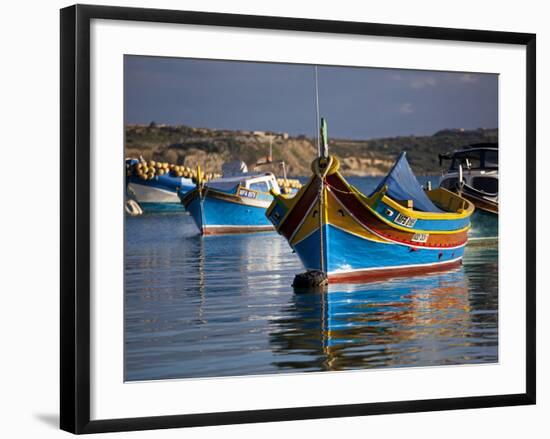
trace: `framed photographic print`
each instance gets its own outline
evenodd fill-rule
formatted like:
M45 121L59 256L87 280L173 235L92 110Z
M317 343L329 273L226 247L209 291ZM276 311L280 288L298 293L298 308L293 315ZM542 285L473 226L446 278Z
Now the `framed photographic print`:
M535 38L533 34L195 12L77 5L61 10L61 429L84 433L535 404Z

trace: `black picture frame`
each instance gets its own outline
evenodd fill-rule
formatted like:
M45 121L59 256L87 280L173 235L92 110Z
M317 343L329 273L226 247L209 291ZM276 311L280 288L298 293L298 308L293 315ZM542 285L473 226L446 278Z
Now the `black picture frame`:
M536 34L366 23L166 10L80 5L76 5L60 10L61 152L61 220L60 357L60 428L76 434L152 429L340 417L535 404L536 398L536 227L536 164ZM123 20L296 31L478 42L522 45L526 47L526 146L527 150L526 189L526 365L526 392L515 394L388 402L213 413L189 414L121 419L90 420L90 135L90 23L92 19Z

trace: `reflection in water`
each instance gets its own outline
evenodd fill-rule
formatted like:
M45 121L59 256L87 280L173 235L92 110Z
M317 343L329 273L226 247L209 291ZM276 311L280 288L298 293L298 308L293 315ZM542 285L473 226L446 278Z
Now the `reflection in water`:
M283 356L274 363L278 368L299 369L346 370L350 369L415 365L454 364L489 361L497 354L494 350L489 357L471 356L470 348L474 346L474 352L480 340L486 337L489 344L495 344L494 333L478 333L472 318L475 312L469 297L467 280L462 267L451 272L407 279L398 279L361 285L331 286L328 292L295 294L284 311L286 317L272 322L271 342L274 352L282 355L302 352L305 358L298 360L288 360Z
M303 269L283 239L274 233L199 238L188 214L160 214L126 219L125 272L125 374L127 380L138 380L259 374L302 371L317 371L493 362L497 362L498 257L497 247L473 247L467 249L464 266L454 271L422 277L373 282L366 284L331 285L327 293L295 294L290 286L294 275Z

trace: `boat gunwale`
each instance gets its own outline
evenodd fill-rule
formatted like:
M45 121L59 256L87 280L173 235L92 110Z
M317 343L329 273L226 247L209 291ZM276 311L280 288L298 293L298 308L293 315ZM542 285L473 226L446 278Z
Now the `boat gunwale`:
M385 188L381 189L370 197L365 196L353 186L349 184L343 176L338 171L332 175L337 175L350 191L355 198L374 215L379 219L396 229L408 232L434 234L453 234L462 232L470 229L470 224L459 229L447 230L424 230L420 229L403 227L389 220L378 213L369 203L375 204L380 201L388 205L404 215L409 216L413 218L425 220L459 220L468 218L473 214L475 207L473 203L461 197L467 204L467 209L460 213L454 213L450 212L442 213L430 213L435 216L424 218L410 213L420 213L403 206L385 194ZM459 197L458 195L449 191L441 189L453 196ZM436 218L442 215L446 216L443 218ZM334 189L329 183L328 188ZM425 214L427 212L419 212Z
M406 241L389 236L377 229L366 224L361 219L356 217L338 197L337 195L333 193L334 198L347 213L350 216L364 229L383 240L396 245L403 245L414 248L423 249L444 249L461 248L467 244L468 238L452 246L436 245L431 245ZM423 233L429 235L440 235L455 234L457 235L468 230L470 226L461 230L457 230L452 232L445 231L445 233L434 233L430 231L420 231L413 229L401 228L407 233L412 234ZM346 232L359 237L373 241L372 239L366 238L344 229L334 224L328 223L332 226L340 229ZM387 221L385 222L394 228L395 224Z
M467 207L460 212L453 212L449 211L443 212L427 212L411 209L404 206L386 194L387 189L384 187L370 196L365 195L352 185L338 172L335 173L357 198L364 205L378 215L369 203L375 203L381 201L403 214L416 219L435 220L451 220L464 219L471 216L475 208L472 202L455 193L443 188L438 188L427 192L428 196L438 191L442 191L447 193L451 196L460 198L465 201ZM329 188L332 185L328 184Z
M206 186L202 188L196 187L181 197L181 201L185 206L191 202L193 198L198 195L201 199L205 200L210 195L212 199L213 199L256 208L266 209L271 206L272 201L255 199L245 197L216 190ZM271 195L270 193L257 191L255 190L246 188L240 185L238 185L236 192L237 194L242 189L260 194ZM204 193L199 193L202 189Z
M287 198L282 194L280 193L273 196L273 199L270 205L266 211L266 215L268 218L271 214L277 203L277 201L285 199L288 200L292 200L292 204L288 208L283 217L279 222L277 229L278 230L286 220L290 212L293 210L303 197L303 196L307 191L310 185L312 184L316 177L314 174L309 179L307 183L303 185L297 193L292 197ZM281 201L282 205L285 202Z

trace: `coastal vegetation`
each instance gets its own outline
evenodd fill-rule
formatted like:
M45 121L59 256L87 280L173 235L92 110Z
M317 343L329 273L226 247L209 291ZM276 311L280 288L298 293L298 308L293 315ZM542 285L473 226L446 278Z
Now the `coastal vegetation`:
M125 125L125 157L142 157L146 160L160 161L193 168L198 165L212 173L219 173L224 162L241 159L249 165L266 159L271 148L273 161L285 161L288 175L292 177L310 175L309 165L316 154L315 139L302 135L293 136L286 133L258 131L228 130L192 127L183 125L172 125L152 123L144 125L131 124ZM435 174L440 172L438 154L450 151L472 143L498 141L498 129L479 128L474 130L454 129L444 129L428 136L401 136L363 140L331 138L329 142L330 152L340 158L342 174L349 176L385 175L400 152L405 150L410 164L417 175Z

